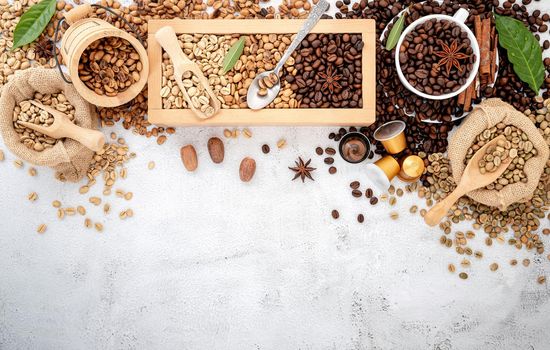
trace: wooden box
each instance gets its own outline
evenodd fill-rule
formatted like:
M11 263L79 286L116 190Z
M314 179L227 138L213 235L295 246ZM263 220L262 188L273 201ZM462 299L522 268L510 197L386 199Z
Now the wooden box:
M281 109L264 109L257 111L246 109L221 109L214 117L207 119L199 119L188 109L163 109L160 95L162 75L162 49L154 37L155 32L162 27L169 25L173 27L177 35L186 33L191 34L199 33L208 34L230 34L234 33L245 34L279 34L296 33L302 26L305 20L290 20L261 19L257 20L152 20L148 22L148 53L150 65L148 84L148 120L153 124L172 126L230 126L273 125L332 125L336 126L369 125L375 121L376 105L376 73L375 20L362 19L320 20L311 33L361 33L364 44L362 55L362 108L338 108L316 109L301 108Z

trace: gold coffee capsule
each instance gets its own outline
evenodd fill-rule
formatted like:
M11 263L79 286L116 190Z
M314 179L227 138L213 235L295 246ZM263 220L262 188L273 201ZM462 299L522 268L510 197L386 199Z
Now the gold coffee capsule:
M425 168L424 161L419 156L413 155L402 157L399 162L400 164L400 171L397 176L401 180L405 182L415 182L420 178L423 173Z
M388 122L377 128L373 135L376 140L381 142L384 147L389 154L396 154L404 150L407 146L405 134L404 132L406 125L403 121L397 120L395 121Z
M377 161L374 164L378 167L383 171L390 182L391 182L394 177L399 173L400 169L400 168L399 164L397 160L391 156L388 155L381 158Z

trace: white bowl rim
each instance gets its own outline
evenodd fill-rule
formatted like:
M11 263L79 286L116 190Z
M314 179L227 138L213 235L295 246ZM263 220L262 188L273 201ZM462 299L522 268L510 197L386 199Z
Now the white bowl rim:
M458 95L469 87L476 78L480 63L480 49L476 38L472 31L467 27L465 23L459 21L455 18L448 15L435 14L433 15L423 16L409 25L401 35L396 47L395 60L396 69L401 82L406 88L419 96L433 100L442 100L449 99ZM429 95L418 90L411 85L405 77L401 69L399 58L400 47L401 47L405 38L414 28L423 23L432 19L443 20L448 20L453 22L460 26L468 35L476 58L474 65L466 82L461 88L454 92L442 95Z

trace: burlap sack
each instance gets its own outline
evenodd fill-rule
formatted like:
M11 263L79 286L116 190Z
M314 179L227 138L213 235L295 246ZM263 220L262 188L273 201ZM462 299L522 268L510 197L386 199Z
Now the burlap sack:
M466 166L464 162L467 151L474 142L477 135L501 122L515 126L525 132L538 152L537 156L531 158L525 162L524 171L527 178L527 183L520 182L505 186L501 191L495 190L479 189L466 194L477 202L504 210L510 205L516 202L522 202L529 199L536 188L550 153L548 146L536 127L525 115L506 103L497 98L486 100L475 108L451 138L449 143L448 152L454 179L458 183Z
M62 142L56 143L54 147L48 148L41 152L34 151L26 147L20 140L19 134L15 132L12 121L14 108L21 101L33 98L35 92L47 94L56 93L62 91L69 101L75 108L75 120L77 125L87 128L97 129L98 119L95 108L81 97L73 86L64 82L57 70L51 69L33 68L16 72L15 76L0 90L0 131L5 144L16 156L25 161L40 166L47 166L56 170L56 178L65 181L77 182L85 175L91 162L94 152L75 141L67 138Z

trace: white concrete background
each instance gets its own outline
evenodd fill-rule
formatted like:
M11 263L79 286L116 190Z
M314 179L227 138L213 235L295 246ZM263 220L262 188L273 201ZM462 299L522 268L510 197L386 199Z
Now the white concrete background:
M54 180L52 171L41 167L35 179L11 164L15 158L2 146L8 158L0 164L0 349L538 349L550 349L550 291L548 285L538 285L534 279L544 273L550 279L550 263L542 257L504 245L483 246L484 233L479 232L472 247L481 248L486 256L467 270L470 277L466 282L446 270L447 263L460 264L460 256L438 244L439 230L426 227L418 216L409 215L408 208L419 201L411 194L399 199L400 220L390 221L387 202L372 208L365 199L351 198L348 185L354 179L367 183L362 166L351 166L337 159L338 176L330 176L322 159L314 154L315 146L327 146L329 128L252 128L254 137L226 141L226 158L221 166L211 163L205 145L210 136L222 136L221 128L182 128L162 146L116 127L115 131L125 138L139 157L129 163L129 177L114 187L135 193L130 203L111 195L109 199L114 211L107 217L86 201L89 195L101 194L102 186L97 184L87 196L78 195L79 184L64 184ZM80 215L59 221L50 203L56 198L66 205L85 205L91 218L105 223L104 233L85 229ZM313 159L315 182L291 182L292 173L286 168L299 156ZM179 147L192 142L197 148L200 164L196 173L185 172L179 158ZM252 182L245 184L238 179L238 165L244 155L256 158L258 169ZM509 267L509 259L532 258L531 267ZM136 217L121 222L116 214L131 206ZM281 136L288 140L288 148L277 150L275 144ZM39 193L38 201L32 204L25 198L31 190ZM34 232L40 223L48 223L48 231L42 235ZM261 144L268 143L273 151L268 155L261 154ZM495 261L502 267L496 272L489 272L488 264ZM342 213L336 222L329 214L335 208ZM367 216L364 225L355 221L359 212ZM150 159L158 164L153 171L146 170Z

